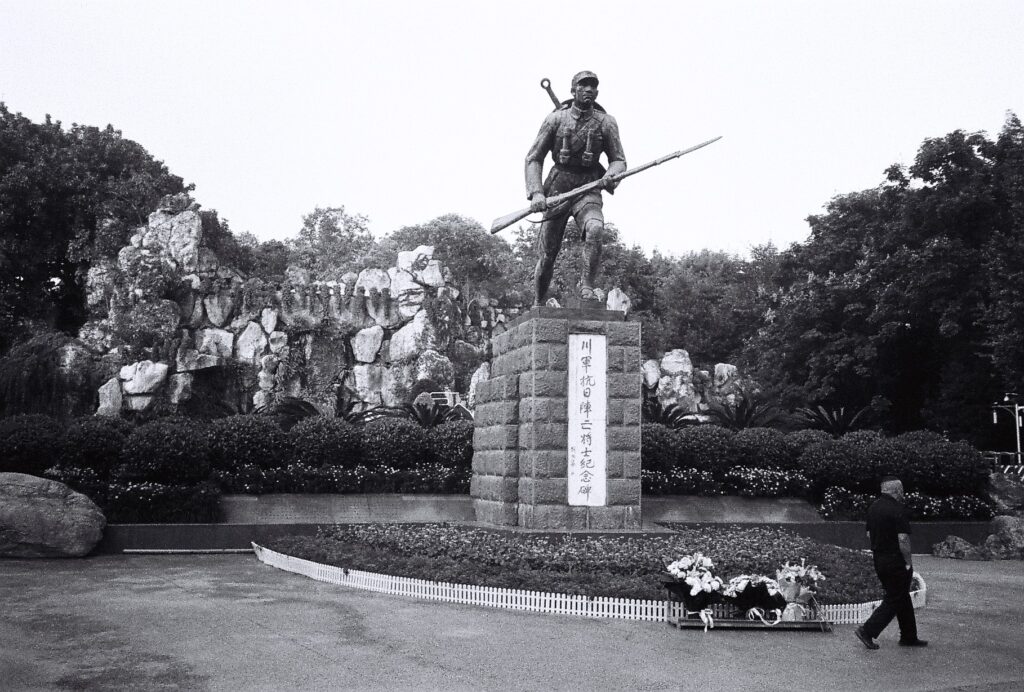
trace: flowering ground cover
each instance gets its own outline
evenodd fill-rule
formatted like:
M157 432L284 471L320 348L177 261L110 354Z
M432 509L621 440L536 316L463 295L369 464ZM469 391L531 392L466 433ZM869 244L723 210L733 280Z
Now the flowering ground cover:
M375 524L371 525L341 525L322 529L317 536L287 536L270 542L267 547L289 555L346 568L436 581L562 593L660 600L665 594L662 581L666 576L666 564L688 554L700 552L714 560L716 574L727 580L742 574L774 575L785 562L798 563L803 559L817 566L826 578L818 586L818 601L823 604L864 602L881 597L869 555L806 538L780 528L728 526L695 528L677 525L671 535L587 536L520 534L442 524Z

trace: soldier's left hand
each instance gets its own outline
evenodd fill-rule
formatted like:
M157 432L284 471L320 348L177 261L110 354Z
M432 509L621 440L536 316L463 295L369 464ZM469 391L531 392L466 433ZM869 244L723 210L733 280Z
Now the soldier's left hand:
M610 191L608 192L613 192L616 188L619 182L610 176L606 176L601 178L602 184L601 188Z

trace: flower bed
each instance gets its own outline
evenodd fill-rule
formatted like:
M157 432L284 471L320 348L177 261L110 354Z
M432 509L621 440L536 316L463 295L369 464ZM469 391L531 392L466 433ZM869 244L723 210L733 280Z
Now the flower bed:
M455 603L563 615L648 621L673 621L673 615L679 615L677 608L667 599L651 600L602 597L479 586L394 576L322 564L274 551L253 543L253 550L259 560L268 565L320 581L374 592ZM823 620L833 624L855 624L864 622L880 601L852 604L821 605L818 614ZM915 585L911 595L914 608L925 607L927 592L923 579L915 573ZM728 606L712 606L713 617L725 618Z
M666 559L695 552L715 556L716 571L725 578L741 574L773 573L783 564L805 558L829 576L817 592L820 603L859 603L877 598L880 590L868 555L807 539L782 529L754 527L679 528L674 535L597 537L525 535L441 525L391 525L345 525L322 530L316 537L283 537L267 544L273 550L323 564L371 572L443 582L585 595L659 600L665 598L662 583Z

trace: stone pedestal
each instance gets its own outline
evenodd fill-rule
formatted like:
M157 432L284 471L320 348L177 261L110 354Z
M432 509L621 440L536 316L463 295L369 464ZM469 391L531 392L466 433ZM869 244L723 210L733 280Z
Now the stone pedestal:
M640 324L624 321L622 312L593 309L534 308L510 324L507 331L492 338L491 377L477 385L471 494L477 521L491 525L549 530L639 530L641 525L640 496L640 433L641 411ZM581 426L589 428L589 412L602 413L604 444L597 448L580 444ZM605 378L591 390L594 379L579 377L590 365L580 349L599 349L605 356L605 368L590 375ZM573 338L575 362L570 365L570 335L594 335L597 339ZM590 458L602 459L604 463L593 466L600 474L588 474ZM604 390L603 402L580 398ZM573 428L570 432L569 396L574 398ZM580 495L581 463L587 486ZM570 385L569 370L573 370L578 379Z

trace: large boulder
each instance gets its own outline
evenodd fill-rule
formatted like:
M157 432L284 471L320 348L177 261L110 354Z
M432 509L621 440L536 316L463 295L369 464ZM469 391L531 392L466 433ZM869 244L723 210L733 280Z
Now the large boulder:
M429 322L427 316L424 312L420 312L407 324L400 329L392 336L389 346L389 360L393 363L400 363L412 360L425 350L435 348L437 343L435 331Z
M127 394L150 394L158 390L164 383L167 378L169 367L166 363L145 360L123 366L120 370L119 377L123 384L123 392Z
M357 361L361 363L371 363L375 361L384 339L385 333L383 327L377 325L364 329L351 338L351 344L354 356Z
M614 311L620 311L628 315L631 309L631 300L626 293L617 287L608 292L606 303L606 309Z
M941 542L934 544L932 552L935 556L940 557L957 559L980 560L985 559L983 551L966 540L958 536L950 535Z
M992 534L986 540L984 546L985 551L994 559L1024 559L1024 518L1009 516L997 516L992 520L991 527Z
M0 473L0 557L80 557L90 552L100 540L106 523L103 513L89 498L59 482L19 473Z
M990 474L989 498L995 510L998 515L1010 515L1021 516L1024 511L1024 482L1019 478L1009 474L999 473Z

